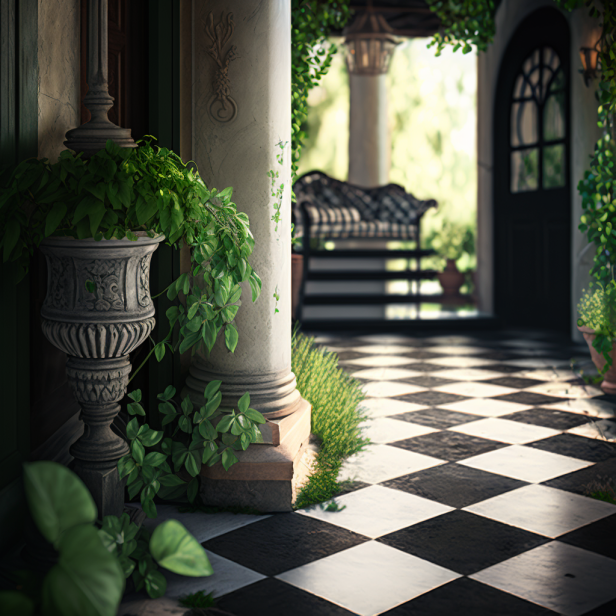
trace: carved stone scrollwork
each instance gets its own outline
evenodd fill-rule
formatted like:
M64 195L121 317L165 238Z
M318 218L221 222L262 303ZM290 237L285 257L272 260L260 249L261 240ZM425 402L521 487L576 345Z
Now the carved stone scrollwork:
M219 122L226 123L235 119L238 110L236 101L230 95L229 65L234 59L238 58L237 47L233 44L224 55L223 50L233 34L235 25L233 19L233 13L229 12L226 17L222 13L220 22L214 27L213 13L209 14L205 24L205 31L212 44L207 50L218 66L213 86L215 93L211 99L208 108L210 115Z
M138 273L139 279L137 289L138 304L144 308L150 307L152 303L149 286L149 275L150 269L151 253L150 253L140 259Z

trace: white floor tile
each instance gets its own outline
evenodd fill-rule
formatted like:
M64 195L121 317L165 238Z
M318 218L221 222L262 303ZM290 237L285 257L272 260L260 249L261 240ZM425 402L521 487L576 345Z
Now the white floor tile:
M368 334L370 335L361 336L356 339L361 340L368 342L371 342L377 344L392 344L403 345L409 342L409 336L387 334Z
M384 444L406 439L431 433L436 431L435 429L425 426L393 418L383 417L362 422L360 426L363 436L367 437L374 443Z
M458 346L436 345L438 346L428 347L423 350L448 356L470 355L474 355L486 352L486 348L459 345Z
M337 504L346 508L336 512L328 512L317 505L297 512L330 523L371 538L376 538L448 512L454 509L440 503L401 491L381 486L371 486L333 499Z
M369 368L355 372L352 372L351 375L356 378L367 379L378 381L387 381L422 376L424 373L416 371L398 368L382 367L375 368Z
M540 605L564 616L580 616L591 610L616 597L616 561L554 540L468 577Z
M276 576L277 578L328 600L361 616L375 616L455 579L462 576L456 573L380 543L371 541Z
M422 405L407 402L393 398L375 398L366 399L360 403L360 407L364 409L364 412L367 417L374 418L394 415L398 414L423 410L430 407Z
M461 381L478 381L496 378L503 377L503 373L493 371L474 368L451 368L453 369L448 369L431 372L429 374L430 376Z
M541 485L532 484L497 496L464 508L464 510L513 526L549 537L554 538L616 513L616 505L576 494Z
M519 445L513 445L462 460L459 464L532 483L538 483L591 466L594 463Z
M350 348L348 350L360 353L383 355L404 354L416 350L415 348L406 346L383 344L374 344L372 345L367 345ZM417 360L413 360L409 357L409 361L419 361Z
M416 360L406 357L398 355L371 355L373 356L362 357L354 359L345 360L343 364L355 365L365 367L394 367L409 364L416 361Z
M338 479L362 481L367 483L376 484L390 479L436 466L444 463L446 461L387 445L377 444L370 445L363 451L348 458L343 464Z
M534 408L530 405L525 405L512 402L493 399L475 398L449 404L439 405L440 408L459 412L491 417L497 417Z
M569 433L589 438L612 442L616 442L616 421L613 419L601 419L589 423L578 426L567 431Z
M589 399L572 399L546 405L544 405L545 408L572 412L597 418L612 418L616 417L616 407L604 400Z
M481 358L470 356L456 356L452 357L441 357L425 360L432 364L455 368L471 368L498 363L494 360ZM497 375L503 376L502 372Z
M435 391L475 397L478 398L487 398L516 392L518 390L511 388L471 381L466 382L460 382L452 383L434 388Z
M364 387L364 391L367 397L391 397L404 395L426 391L426 388L406 383L391 381L375 381L367 383Z
M165 576L168 582L166 596L173 598L179 598L191 593L197 592L201 590L206 594L212 592L214 597L219 597L261 580L267 577L261 574L227 559L208 551L207 553L214 572L211 576L203 578L196 578L177 575L165 570L159 569Z
M450 430L479 437L512 444L522 444L527 443L557 435L560 431L524 423L492 417L467 423L451 428Z
M581 385L574 383L559 381L551 381L531 387L525 390L526 391L559 397L574 398L590 398L603 395L603 392L597 387L589 385Z
M237 529L252 523L266 519L269 515L258 515L236 514L223 512L211 514L206 514L198 512L192 513L179 513L177 505L165 504L156 504L158 515L156 519L146 519L144 525L151 530L161 523L169 519L174 519L182 523L193 536L201 543L218 536Z

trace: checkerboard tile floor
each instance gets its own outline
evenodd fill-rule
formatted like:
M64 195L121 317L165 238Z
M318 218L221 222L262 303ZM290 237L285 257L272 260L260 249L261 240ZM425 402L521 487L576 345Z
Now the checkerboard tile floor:
M317 341L337 351L343 368L365 383L365 433L374 443L344 463L340 478L352 481L348 490L334 500L345 509L335 512L316 507L291 513L262 516L216 515L184 520L212 557L215 575L192 583L192 590L205 589L219 597L218 607L236 616L411 616L512 616L516 615L613 616L616 612L616 506L585 495L588 484L597 478L616 477L616 403L596 387L586 385L568 369L571 356L587 357L587 349L548 339L494 333L474 336L323 338ZM168 589L172 596L189 592L185 582L172 578ZM161 515L178 517L171 507Z

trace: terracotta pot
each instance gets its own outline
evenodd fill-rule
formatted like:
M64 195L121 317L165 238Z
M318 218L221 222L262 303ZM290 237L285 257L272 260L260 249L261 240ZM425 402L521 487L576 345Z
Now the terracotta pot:
M303 278L303 255L292 253L292 266L291 270L292 276L292 318L295 320L300 299L300 294Z
M613 363L611 367L604 376L604 379L600 386L603 391L608 394L616 395L616 340L610 353ZM581 331L588 345L593 362L599 371L603 368L606 362L603 356L594 348L593 343L595 337L594 330L586 326L582 327L578 326L579 331Z
M452 259L447 259L446 267L444 271L437 274L437 277L443 289L443 295L448 296L458 296L459 294L460 287L464 284L465 278L464 274L457 269L456 261Z

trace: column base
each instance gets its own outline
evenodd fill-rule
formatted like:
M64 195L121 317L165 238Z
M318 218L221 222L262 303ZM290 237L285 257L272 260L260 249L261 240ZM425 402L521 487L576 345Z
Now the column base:
M310 431L311 408L308 402L301 399L300 407L293 415L286 418L287 428L280 436L280 444L253 444L245 451L237 453L239 461L226 472L221 464L202 468L200 497L206 505L225 507L231 506L252 508L262 512L279 512L292 511L296 497L308 478L314 454L308 447Z

